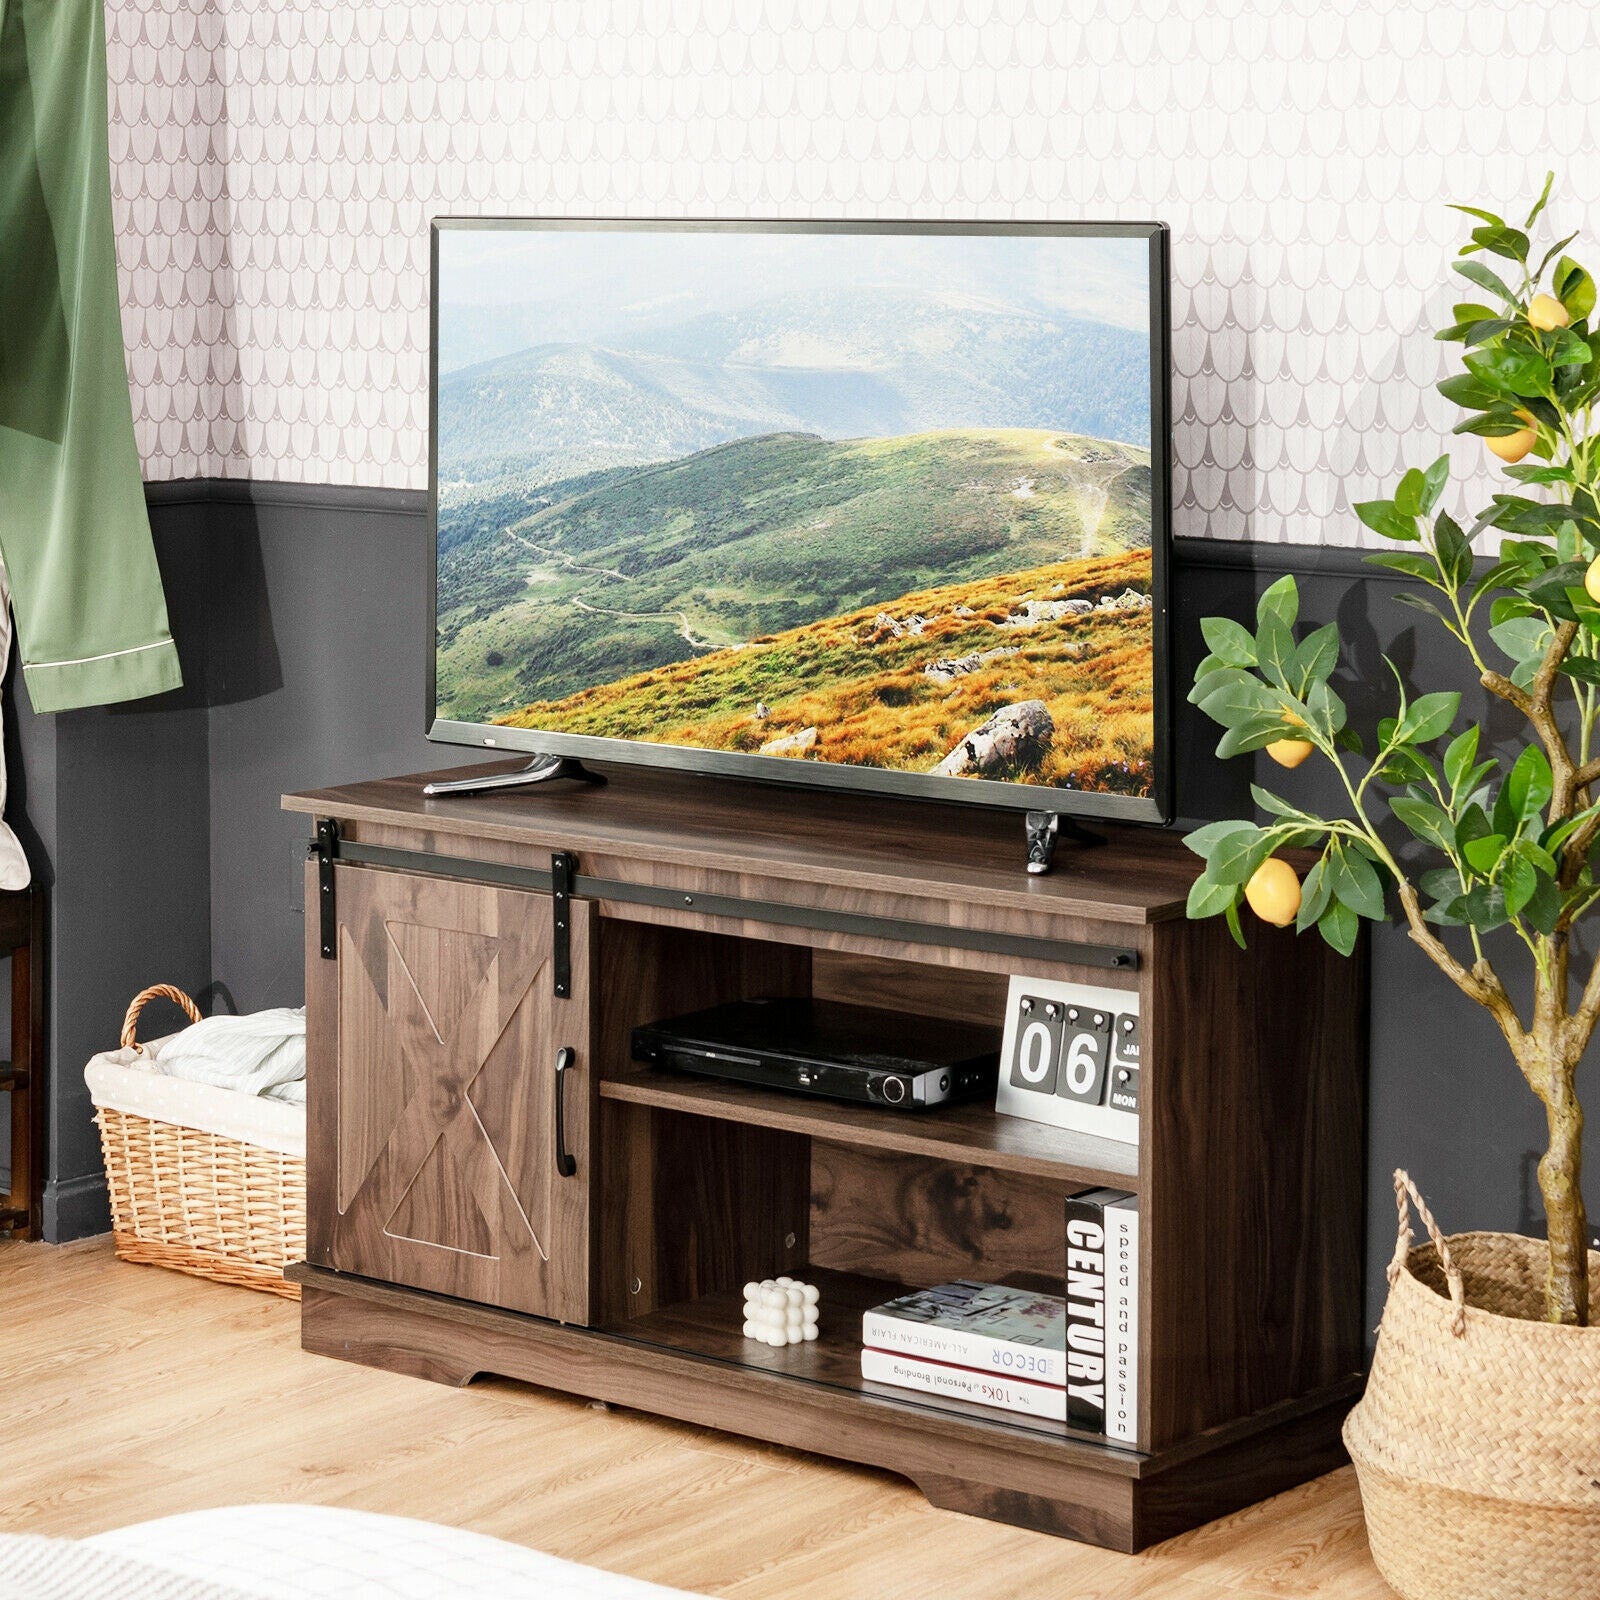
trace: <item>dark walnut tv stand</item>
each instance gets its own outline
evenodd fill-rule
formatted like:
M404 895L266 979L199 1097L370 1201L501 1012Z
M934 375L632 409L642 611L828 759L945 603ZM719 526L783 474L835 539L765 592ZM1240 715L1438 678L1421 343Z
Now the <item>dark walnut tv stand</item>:
M941 1506L1132 1551L1340 1465L1339 1425L1361 1386L1365 963L1258 925L1241 953L1220 921L1188 923L1182 909L1197 862L1171 834L1112 828L1103 848L1063 851L1046 878L1022 873L1015 815L871 801L612 768L608 784L428 800L416 776L289 796L315 833L306 876L309 1070L307 1262L290 1270L302 1287L306 1349L457 1385L485 1372L899 1472ZM657 1072L630 1061L633 1027L736 997L810 994L938 1015L1000 1018L1011 972L1138 990L1145 1024L1139 1148L999 1115L987 1103L908 1115ZM955 1277L1064 1279L1064 1198L1097 1184L1138 1190L1141 1210L1141 1425L1138 1451L1037 1420L865 1384L859 1374L860 1312L902 1290ZM776 1351L740 1337L742 1284L783 1272L820 1284L821 1339Z

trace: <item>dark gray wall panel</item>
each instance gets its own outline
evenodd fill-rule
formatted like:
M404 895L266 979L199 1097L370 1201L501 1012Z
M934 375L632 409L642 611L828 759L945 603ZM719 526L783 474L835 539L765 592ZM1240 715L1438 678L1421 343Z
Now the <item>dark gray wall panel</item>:
M35 717L19 680L5 705L11 796L8 817L26 844L37 881L48 887L47 1040L50 1109L44 1218L47 1237L58 1240L106 1230L109 1220L98 1140L82 1072L91 1054L115 1046L126 1003L142 986L166 980L200 993L209 980L210 823L206 708L203 695L207 646L208 517L204 504L176 509L158 523L157 549L186 682L178 692L126 705ZM153 1025L170 1026L178 1017L151 1013Z
M240 1011L301 1001L302 875L307 831L304 818L281 812L282 792L472 760L472 753L430 745L423 736L428 543L422 496L365 492L299 491L283 486L215 506L214 527L219 625L212 653L211 762L211 940L217 978Z

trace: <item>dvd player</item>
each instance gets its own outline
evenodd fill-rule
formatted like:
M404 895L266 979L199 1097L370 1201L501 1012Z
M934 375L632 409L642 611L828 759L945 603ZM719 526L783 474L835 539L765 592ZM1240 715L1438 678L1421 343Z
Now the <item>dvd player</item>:
M785 998L733 1002L634 1030L631 1050L636 1061L682 1072L911 1112L995 1094L1002 1028L820 1000Z

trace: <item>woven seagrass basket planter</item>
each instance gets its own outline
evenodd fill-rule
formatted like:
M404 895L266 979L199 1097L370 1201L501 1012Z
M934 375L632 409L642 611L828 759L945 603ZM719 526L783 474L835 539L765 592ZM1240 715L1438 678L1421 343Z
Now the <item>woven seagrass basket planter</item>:
M1493 1232L1442 1236L1408 1176L1396 1172L1400 1230L1373 1366L1364 1396L1345 1423L1344 1440L1356 1467L1373 1558L1384 1578L1403 1600L1573 1600L1600 1595L1600 1327L1559 1327L1543 1321L1547 1245L1541 1240ZM1412 1249L1408 1203L1414 1203L1432 1242ZM1600 1254L1590 1252L1594 1304L1600 1307Z

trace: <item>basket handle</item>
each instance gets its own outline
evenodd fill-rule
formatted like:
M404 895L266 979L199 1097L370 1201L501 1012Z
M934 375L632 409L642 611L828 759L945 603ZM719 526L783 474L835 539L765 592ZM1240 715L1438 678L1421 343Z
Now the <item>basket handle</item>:
M172 985L158 984L143 989L131 1002L125 1015L120 1038L121 1046L142 1054L144 1047L136 1042L135 1032L144 1005L154 998L164 998L179 1006L194 1023L203 1019L197 1004L182 990Z
M1398 1217L1398 1234L1395 1254L1386 1271L1391 1287L1404 1269L1412 1243L1410 1207L1414 1205L1444 1268L1453 1310L1451 1333L1458 1338L1465 1334L1465 1297L1462 1277L1452 1258L1447 1242L1414 1182L1403 1169L1395 1169L1394 1180Z

